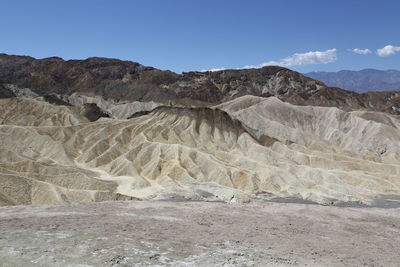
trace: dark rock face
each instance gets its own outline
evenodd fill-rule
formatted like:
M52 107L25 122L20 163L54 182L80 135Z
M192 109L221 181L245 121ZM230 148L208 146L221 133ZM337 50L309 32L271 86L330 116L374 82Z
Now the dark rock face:
M385 71L373 69L366 69L359 71L354 71L344 70L337 72L313 72L305 74L307 76L311 78L319 80L325 83L329 86L339 87L357 92L362 93L370 91L389 91L400 90L400 71L396 70L387 70Z
M362 109L374 111L385 112L393 114L400 114L400 92L371 92L360 94L338 88L330 87L325 87L313 94L308 96L301 93L282 98L284 101L299 105L325 106L332 107L337 107L344 110L357 110Z
M54 105L71 106L72 106L71 104L61 99L55 95L50 94L48 95L43 95L44 100L49 103Z
M349 110L354 109L366 109L400 114L400 92L387 92L359 94L336 88L328 87L323 83L304 76L298 73L282 67L272 66L256 69L226 70L214 72L190 72L179 74L150 67L146 67L134 62L103 58L89 58L85 60L65 60L56 57L41 59L36 59L29 57L0 54L0 84L11 84L21 88L28 88L40 95L60 94L67 95L77 92L88 95L100 95L106 99L137 101L153 101L168 104L176 104L192 106L207 106L230 100L245 95L252 95L265 97L276 96L285 101L301 105L334 106ZM10 95L7 91L0 89L3 95Z
M298 91L311 91L324 84L305 77L300 74L281 67L267 67L260 69L230 70L215 72L191 72L179 74L168 71L163 71L150 67L146 67L134 62L103 58L89 58L85 60L73 60L65 61L59 58L36 59L28 57L0 54L0 79L2 84L13 84L20 88L28 88L41 95L53 93L62 94L70 94L74 92L80 92L88 94L101 95L106 98L111 98L119 100L171 102L190 102L194 104L218 103L222 101L249 94L261 96L280 95L286 95Z
M10 89L6 88L1 84L0 85L0 98L8 98L15 97L15 95Z
M90 121L96 121L100 118L104 117L109 118L110 116L110 115L102 110L94 103L85 103L83 107L83 115Z
M30 57L10 56L2 54L0 57L0 82L6 84L12 84L16 85L20 88L29 88L40 95L53 93L62 94L70 94L75 92L79 92L96 95L101 95L107 98L130 100L144 100L152 98L158 98L162 99L168 97L168 92L163 92L166 90L158 90L161 83L169 83L176 80L177 74L167 71L161 71L150 67L146 67L134 62L124 61L114 59L96 58L89 58L85 60L73 60L65 61L59 58L34 59Z

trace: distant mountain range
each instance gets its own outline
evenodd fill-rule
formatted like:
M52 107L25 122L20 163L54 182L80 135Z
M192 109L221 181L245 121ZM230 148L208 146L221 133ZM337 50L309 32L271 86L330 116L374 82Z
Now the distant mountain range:
M396 91L400 90L400 70L387 70L385 71L373 69L363 69L365 70L355 71L344 70L337 72L314 72L306 73L305 76L324 82L327 86L337 87L362 93L370 91Z

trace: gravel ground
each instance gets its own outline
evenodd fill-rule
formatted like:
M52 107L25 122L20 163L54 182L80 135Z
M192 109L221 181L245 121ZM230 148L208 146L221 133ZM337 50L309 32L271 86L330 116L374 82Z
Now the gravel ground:
M0 207L0 266L212 266L395 266L400 266L400 208L386 208L336 207L297 203L278 203L274 202L241 204L233 204L201 202L135 201L116 201L84 204L20 206Z

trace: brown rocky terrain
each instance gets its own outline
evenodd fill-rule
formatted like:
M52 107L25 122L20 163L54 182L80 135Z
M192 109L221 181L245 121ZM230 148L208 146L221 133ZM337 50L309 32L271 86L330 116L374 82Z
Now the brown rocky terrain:
M299 105L330 106L339 107L346 110L362 109L386 112L393 114L400 114L400 92L374 92L359 94L336 88L328 87L321 82L306 77L298 73L282 67L272 66L256 69L227 70L212 72L190 72L179 74L168 71L159 70L152 67L146 67L134 62L103 58L89 58L85 60L65 60L55 57L40 59L24 56L15 56L0 54L0 75L1 97L7 97L13 94L11 88L15 90L27 88L39 95L57 94L68 95L75 93L100 96L106 99L147 102L172 103L183 105L211 105L221 103L245 95L251 95L264 97L275 96L285 101Z

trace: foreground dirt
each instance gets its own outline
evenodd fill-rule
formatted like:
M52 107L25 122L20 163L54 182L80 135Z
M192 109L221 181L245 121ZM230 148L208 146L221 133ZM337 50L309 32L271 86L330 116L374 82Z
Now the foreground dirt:
M201 202L160 202L116 201L110 202L48 206L20 206L0 208L0 266L145 266L149 265L198 266L258 266L262 265L279 266L398 266L400 259L398 251L400 244L400 208L374 208L332 207L308 204L276 203L230 204Z

